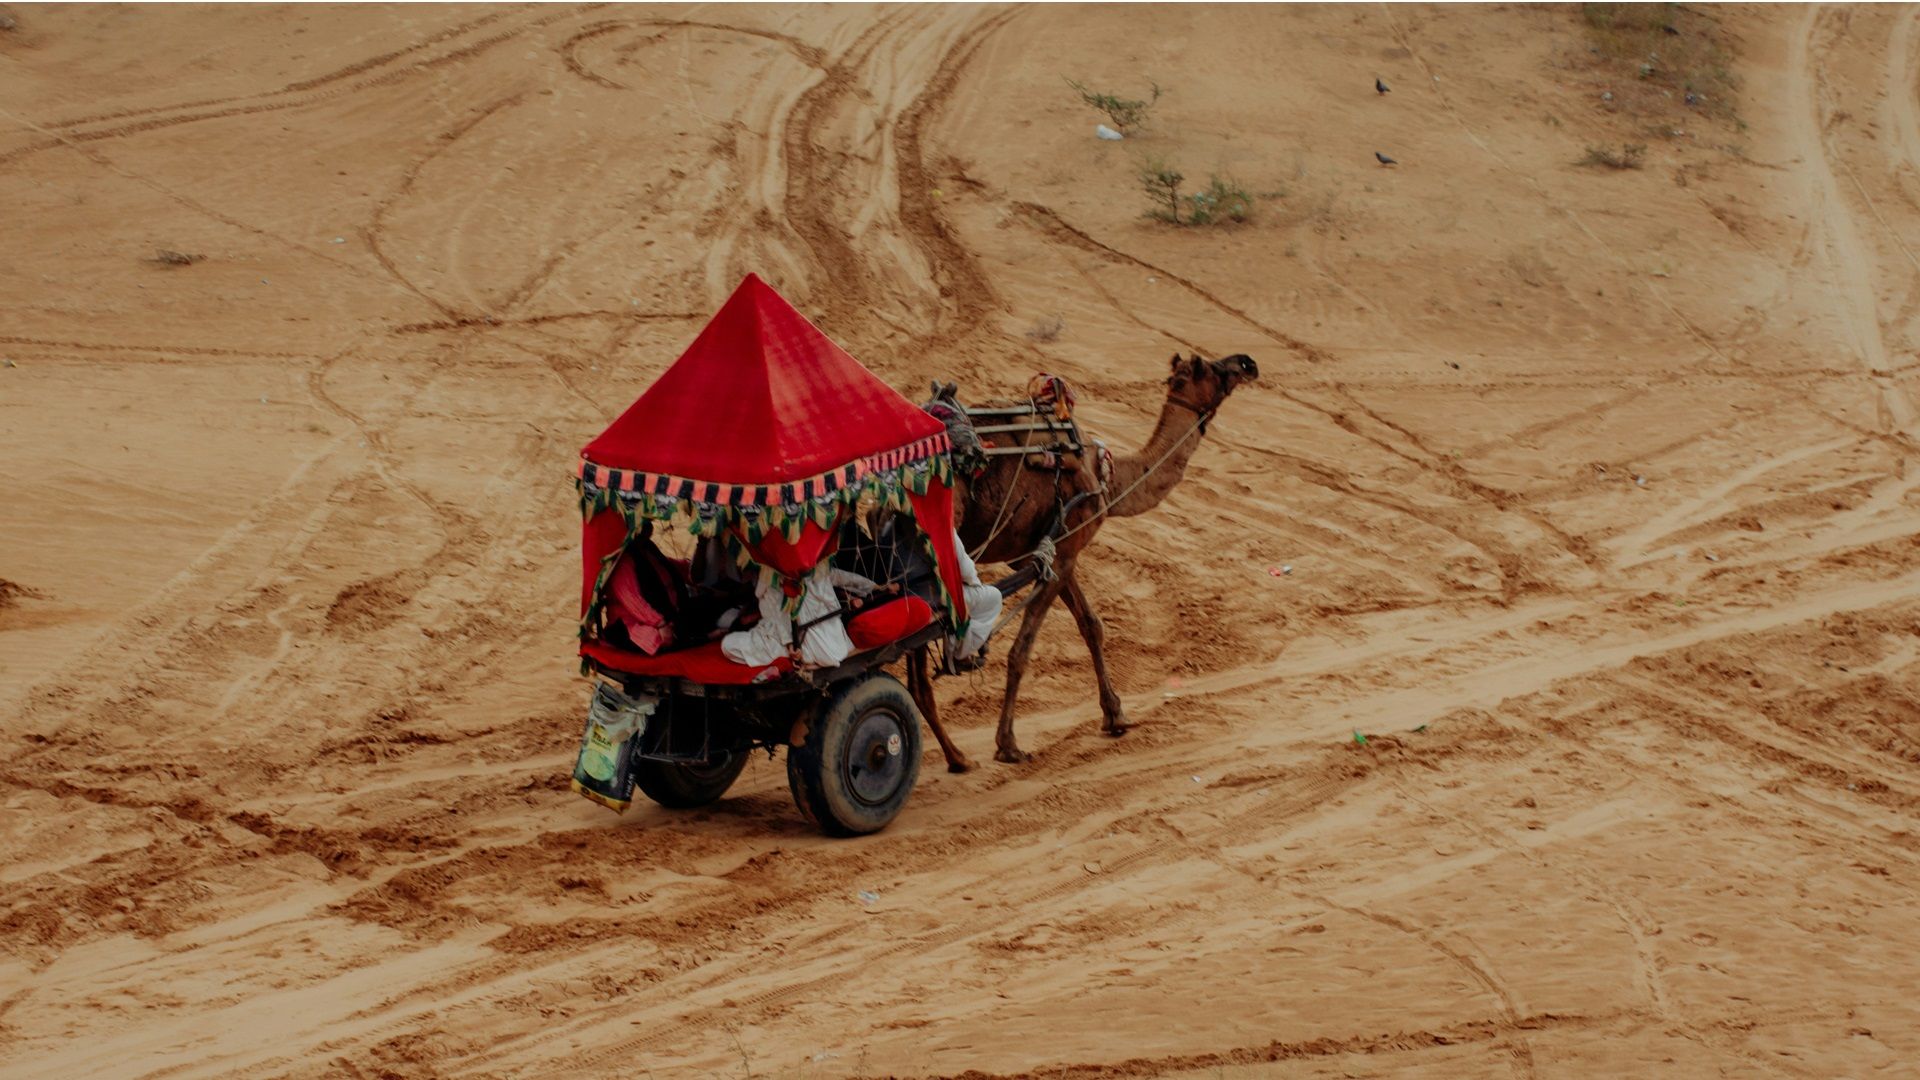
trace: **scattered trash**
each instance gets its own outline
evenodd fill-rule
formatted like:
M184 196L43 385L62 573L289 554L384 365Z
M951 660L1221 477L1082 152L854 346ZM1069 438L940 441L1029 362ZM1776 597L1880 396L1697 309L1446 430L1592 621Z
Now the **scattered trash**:
M1290 576L1293 571L1291 564L1285 564L1277 566L1270 566L1267 571L1269 575L1275 577Z
M1352 733L1353 742L1357 745L1366 745L1368 741L1368 737L1358 729L1354 729Z
M1157 276L1150 276L1146 279L1148 283L1157 283Z
M811 1057L811 1060L816 1063L839 1057L837 1053L825 1050L815 1052Z
M1718 556L1707 552L1704 557L1705 557L1707 561L1716 563L1720 561Z
M1684 96L1684 101L1687 106L1697 106L1701 99L1697 93L1689 91Z
M1103 124L1096 124L1096 136L1100 139L1108 141L1121 141L1125 136L1121 133Z
M877 902L881 898L877 892L866 890L861 890L856 894L860 902L866 905L871 905Z
M1633 478L1635 485L1644 487L1646 483L1646 479L1644 476L1636 474Z
M18 365L11 359L6 359L3 365L7 368L14 368Z
M344 237L336 237L332 239L332 243L337 244L344 244L346 241Z
M1198 775L1194 775L1190 777L1195 784L1204 783L1203 778Z
M1256 795L1263 797L1268 795L1270 791L1270 788L1261 788L1256 790Z
M1183 684L1182 680L1177 676L1173 676L1168 678L1167 682L1168 686L1175 689L1180 688Z
M1102 865L1098 862L1088 862L1083 864L1083 869L1090 874L1099 874L1102 870Z
M930 193L932 197L937 198L942 197L942 190L935 188L937 189L932 189Z
M269 284L268 279L264 277L260 279L260 284Z
M1609 102L1613 101L1613 97L1612 92L1608 91L1601 94L1602 101Z
M263 394L259 399L261 404L269 404L269 398Z

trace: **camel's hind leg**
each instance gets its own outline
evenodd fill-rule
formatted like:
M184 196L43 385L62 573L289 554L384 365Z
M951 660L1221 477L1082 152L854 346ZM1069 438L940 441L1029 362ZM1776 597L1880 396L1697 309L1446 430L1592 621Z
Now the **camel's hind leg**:
M1007 680L1002 710L996 734L995 760L1008 763L1031 761L1032 755L1018 748L1013 731L1013 719L1019 687L1034 643L1044 618L1052 602L1061 592L1071 573L1071 567L1061 569L1055 580L1037 585L1026 607L1021 626L1007 656Z
M973 764L952 740L939 719L932 689L931 667L928 647L923 646L909 655L907 668L909 692L944 754L949 772L962 773L971 769Z
M1113 737L1124 734L1128 729L1121 699L1113 687L1108 674L1103 651L1104 631L1101 619L1091 608L1076 577L1069 576L1064 579L1063 599L1076 620L1083 638L1089 650L1098 687L1103 718L1102 732Z

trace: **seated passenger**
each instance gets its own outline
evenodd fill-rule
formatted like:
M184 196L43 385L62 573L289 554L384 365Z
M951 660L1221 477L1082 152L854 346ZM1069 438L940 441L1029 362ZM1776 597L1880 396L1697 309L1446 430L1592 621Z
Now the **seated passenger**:
M675 622L686 594L687 562L670 558L652 541L648 531L643 531L640 537L622 552L609 579L608 629L614 644L627 644L643 654L654 655L673 646L676 640Z
M784 655L803 666L835 666L855 651L841 618L845 613L835 588L864 597L879 588L870 578L832 566L830 560L822 560L802 581L804 592L796 616L790 619L786 612L787 595L776 572L763 570L757 588L759 621L751 628L726 634L721 640L722 652L734 662L751 666L763 666Z
M887 564L896 567L895 577L904 582L907 591L934 605L938 604L937 573L917 524L903 514L893 514L882 524L878 538L878 545ZM970 620L968 634L956 644L954 656L963 659L977 655L994 629L1002 606L1002 594L994 586L983 583L956 531L953 542L963 585L963 597Z
M977 569L956 532L954 539L954 548L963 583L963 593L969 621L969 628L956 654L961 659L971 658L980 652L995 629L1004 598L998 588L983 583L978 574Z

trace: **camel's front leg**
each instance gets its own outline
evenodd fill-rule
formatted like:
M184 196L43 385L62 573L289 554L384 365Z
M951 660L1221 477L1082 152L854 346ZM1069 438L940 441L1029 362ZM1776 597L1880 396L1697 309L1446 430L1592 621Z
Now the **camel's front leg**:
M1101 731L1110 736L1123 735L1128 729L1121 699L1112 686L1105 663L1103 649L1104 631L1101 619L1091 608L1076 577L1064 577L1064 601L1076 620L1080 631L1089 650L1098 687L1103 718Z
M971 769L973 764L951 739L938 717L933 691L928 647L923 646L912 653L908 660L908 681L910 693L943 752L949 772L962 773Z
M1032 648L1048 608L1061 591L1071 569L1063 569L1055 580L1037 585L1026 607L1020 629L1008 652L1007 665L1007 680L1002 712L996 734L996 761L1019 764L1031 760L1033 755L1018 748L1013 731L1013 719L1019 686Z

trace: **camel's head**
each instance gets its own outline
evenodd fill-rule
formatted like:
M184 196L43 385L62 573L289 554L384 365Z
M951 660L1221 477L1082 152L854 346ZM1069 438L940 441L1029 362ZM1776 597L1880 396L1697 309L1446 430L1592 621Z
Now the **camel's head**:
M1201 418L1201 430L1235 388L1258 377L1257 366L1252 358L1243 354L1236 354L1217 360L1207 361L1196 355L1184 359L1176 353L1171 360L1168 382L1170 399L1198 414Z

